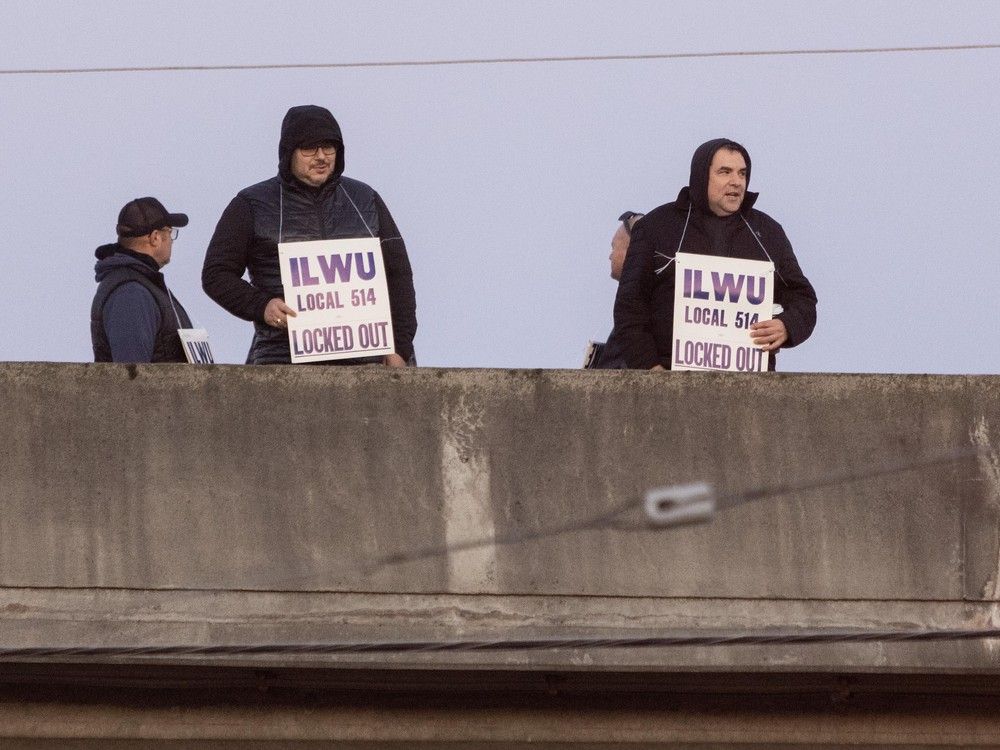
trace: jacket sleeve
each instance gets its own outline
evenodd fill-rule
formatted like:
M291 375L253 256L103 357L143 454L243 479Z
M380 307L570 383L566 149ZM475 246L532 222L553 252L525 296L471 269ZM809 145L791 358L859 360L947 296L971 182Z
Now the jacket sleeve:
M783 306L783 312L774 317L784 322L789 339L781 348L790 348L802 343L811 335L816 323L817 296L811 284L802 272L790 243L781 226L775 222L772 231L771 245L777 250L777 272L775 301Z
M409 362L413 359L414 353L413 341L417 328L415 292L413 284L412 271L405 244L391 214L381 197L376 193L375 198L379 221L381 246L385 264L394 337L395 352Z
M136 363L148 363L152 361L157 333L161 324L161 314L158 306L151 293L139 283L127 282L117 287L110 295L104 304L103 313L104 326L111 352L113 362Z
M648 369L660 363L656 343L653 335L651 302L653 285L655 278L653 270L653 248L642 219L634 225L615 300L614 311L614 330L620 341L625 361L629 368Z
M249 250L253 237L253 218L249 203L238 195L230 203L222 214L208 247L202 271L202 286L207 295L230 313L245 320L264 322L264 310L271 296L254 287L242 278L247 267Z

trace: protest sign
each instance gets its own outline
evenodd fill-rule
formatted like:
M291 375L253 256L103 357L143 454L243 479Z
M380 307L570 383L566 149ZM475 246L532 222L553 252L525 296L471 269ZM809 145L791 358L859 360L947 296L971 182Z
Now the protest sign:
M286 303L296 311L296 316L287 318L290 351L292 363L387 355L393 352L394 340L385 270L379 238L362 238L278 243L279 261Z
M752 343L749 328L751 324L772 318L774 265L770 262L727 258L688 253L676 253L673 334L671 361L673 370L767 371L768 355Z
M209 343L207 330L202 328L195 329L178 329L178 333L181 340L184 353L188 363L197 364L214 364L214 360Z

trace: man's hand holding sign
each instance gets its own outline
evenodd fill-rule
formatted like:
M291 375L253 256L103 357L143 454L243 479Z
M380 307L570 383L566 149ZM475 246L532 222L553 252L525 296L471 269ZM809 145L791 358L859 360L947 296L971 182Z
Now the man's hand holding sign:
M788 339L787 330L782 320L778 319L771 319L764 321L760 321L750 326L752 340L755 345L759 346L765 351L773 351L779 349Z
M287 318L296 316L295 311L290 307L280 298L273 298L268 303L264 313L265 321L270 325L276 328L283 328L287 327Z

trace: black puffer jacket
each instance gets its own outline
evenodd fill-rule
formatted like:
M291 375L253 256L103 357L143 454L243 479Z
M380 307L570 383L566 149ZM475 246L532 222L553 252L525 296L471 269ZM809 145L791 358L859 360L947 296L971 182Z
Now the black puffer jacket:
M368 185L342 176L344 165L344 147L339 125L325 108L310 105L291 108L284 118L279 145L279 175L242 190L230 203L220 219L208 248L202 274L203 289L210 297L234 315L255 323L255 333L248 361L257 364L290 362L287 330L271 327L264 322L264 309L273 297L284 298L277 253L277 242L351 238L376 236L380 239L387 276L396 352L409 361L413 356L413 340L417 327L412 273L405 245L390 213L379 195ZM312 187L296 179L290 170L293 152L299 146L326 140L339 144L332 176L320 187ZM340 360L329 364L352 364L360 360ZM250 283L241 277L248 270Z
M735 148L743 154L747 164L747 181L749 185L750 157L742 146L726 139L716 139L700 146L692 160L690 185L681 190L677 200L654 209L635 224L615 302L615 333L621 337L627 364L632 368L648 369L658 364L670 368L674 306L675 266L672 260L677 251L755 260L772 260L776 266L774 301L785 309L775 317L784 321L789 339L782 347L796 346L807 339L815 327L817 298L812 286L801 270L791 246L780 224L766 214L753 208L758 194L747 192L738 212L727 218L716 217L708 208L707 190L709 167L716 151L724 146ZM769 369L774 369L773 354Z

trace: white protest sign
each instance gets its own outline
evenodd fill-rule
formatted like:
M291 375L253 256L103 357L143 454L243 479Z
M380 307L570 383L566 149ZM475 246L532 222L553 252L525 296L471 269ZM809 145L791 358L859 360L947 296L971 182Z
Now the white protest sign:
M768 355L752 343L749 328L751 324L772 318L774 266L771 262L737 259L686 253L676 253L673 334L671 361L673 370L717 370L747 372L767 371Z
M178 329L178 333L181 340L185 356L188 362L194 364L214 364L214 359L209 344L207 330L202 328L196 329Z
M279 261L286 302L298 314L287 318L290 351L292 363L387 355L393 352L394 340L385 270L379 238L361 238L283 243L278 244Z

